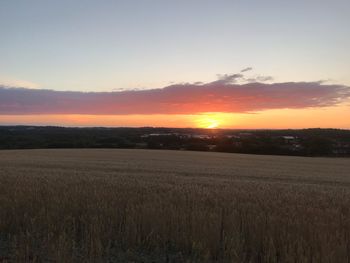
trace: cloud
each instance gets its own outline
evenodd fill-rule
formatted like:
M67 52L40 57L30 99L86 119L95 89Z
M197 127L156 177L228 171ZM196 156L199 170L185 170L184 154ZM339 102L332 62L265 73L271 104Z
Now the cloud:
M39 88L39 85L35 83L29 81L16 79L11 79L4 77L0 76L0 84L1 82L3 86L14 87L19 87L24 88L35 89Z
M245 80L243 74L222 74L224 75L218 74L217 76L218 78L219 79L211 83L226 85L224 84L231 84L236 83L241 80Z
M253 68L252 67L248 67L243 69L240 71L242 73L253 70Z
M111 92L79 92L46 90L0 87L0 115L51 114L81 114L104 115L149 114L195 114L207 112L245 113L274 109L301 109L305 108L335 106L350 98L350 86L326 84L318 82L305 82L263 83L258 82L242 84L236 84L237 79L243 78L241 74L221 75L219 80L207 83L196 82L171 85L161 89L137 90L128 91L124 90Z
M273 81L273 77L269 76L263 76L257 75L259 76L251 77L244 80L248 82L248 83L257 82L268 82Z

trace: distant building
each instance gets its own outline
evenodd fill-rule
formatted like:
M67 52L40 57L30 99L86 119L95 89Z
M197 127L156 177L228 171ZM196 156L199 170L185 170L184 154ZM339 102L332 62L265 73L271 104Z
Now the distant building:
M205 139L210 139L213 137L209 135L195 134L191 136L192 138Z
M337 141L337 142L333 144L332 153L336 155L350 155L350 143L345 142L341 142Z
M150 134L145 134L140 137L144 138L151 137L166 136L177 136L180 134L176 133L152 133Z
M230 139L239 139L242 138L238 135L226 135L223 137Z
M281 137L284 141L286 144L296 144L298 140L298 138L294 136L281 136Z

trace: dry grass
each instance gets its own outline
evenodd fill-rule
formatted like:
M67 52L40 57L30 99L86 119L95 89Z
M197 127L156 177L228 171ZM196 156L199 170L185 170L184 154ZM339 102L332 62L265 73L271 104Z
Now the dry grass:
M350 262L350 159L332 159L241 155L213 153L131 150L30 150L26 151L0 151L0 262L230 262Z

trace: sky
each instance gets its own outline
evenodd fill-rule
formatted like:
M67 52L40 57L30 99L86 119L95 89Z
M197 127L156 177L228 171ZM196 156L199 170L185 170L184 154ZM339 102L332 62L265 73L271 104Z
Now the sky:
M247 1L221 0L124 0L60 0L2 0L0 6L0 125L16 124L78 126L148 126L226 128L291 128L326 127L350 129L350 2L346 0Z

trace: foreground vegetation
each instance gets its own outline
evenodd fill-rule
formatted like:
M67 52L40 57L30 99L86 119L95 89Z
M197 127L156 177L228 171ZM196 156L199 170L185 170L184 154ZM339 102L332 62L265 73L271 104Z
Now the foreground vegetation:
M350 262L350 161L346 159L337 159L241 155L217 153L134 150L29 150L25 151L0 151L0 262Z

